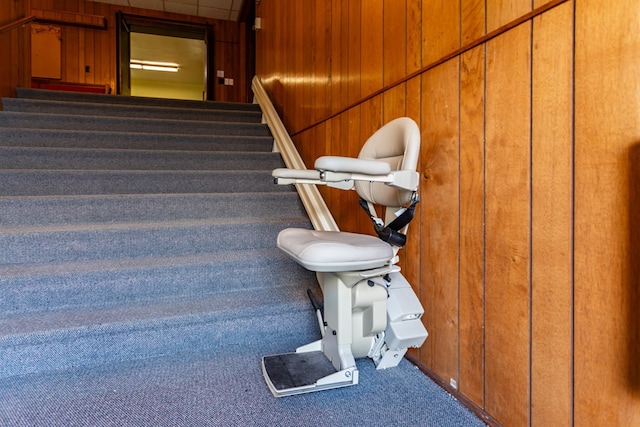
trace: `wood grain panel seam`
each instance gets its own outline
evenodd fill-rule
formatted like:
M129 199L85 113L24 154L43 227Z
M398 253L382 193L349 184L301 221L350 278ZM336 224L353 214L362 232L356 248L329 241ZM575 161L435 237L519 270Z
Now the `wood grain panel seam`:
M571 356L570 361L570 368L571 372L570 381L570 427L575 426L575 267L575 233L576 227L575 223L576 189L576 159L575 155L576 147L576 30L577 26L576 21L576 1L572 0L572 49L571 78L572 82L571 93L572 104L571 113L571 139L572 143L571 154L571 175L572 179L571 186L571 253L570 258L571 266L570 307L570 334L571 338L570 345Z
M482 361L482 399L483 405L486 405L487 392L486 381L487 372L486 365L486 327L485 329L487 308L486 304L487 300L486 290L487 276L487 253L486 249L487 245L487 229L486 225L487 221L487 148L486 144L487 136L487 75L487 46L485 43L483 46L483 110L483 158L482 181L483 212L482 233L482 246L483 250L482 257L482 279L483 283L482 288ZM485 13L485 29L487 24L487 19Z
M533 77L534 57L534 34L533 19L529 23L529 49L530 53L529 68L529 130L529 210L528 214L529 228L528 278L529 282L528 297L528 336L529 345L528 356L528 424L532 425L533 410L532 406L533 396L533 304L533 286L534 282L533 273L533 237L534 231L533 212L534 190L533 173L534 169L533 160L534 107L533 97L534 97L533 89L534 85Z

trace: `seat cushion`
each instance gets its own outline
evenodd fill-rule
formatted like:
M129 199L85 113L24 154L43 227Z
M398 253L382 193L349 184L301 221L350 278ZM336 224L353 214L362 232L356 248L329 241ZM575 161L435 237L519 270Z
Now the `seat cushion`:
M309 270L319 272L333 272L365 270L383 266L393 258L393 249L389 244L374 236L344 232L321 231L293 228L281 230L278 236L277 246L293 258L300 264Z

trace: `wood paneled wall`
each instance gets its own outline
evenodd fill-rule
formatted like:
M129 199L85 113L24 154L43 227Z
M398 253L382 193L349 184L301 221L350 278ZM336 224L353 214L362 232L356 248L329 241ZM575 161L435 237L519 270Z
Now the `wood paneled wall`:
M6 96L8 97L15 96L15 87L20 86L28 86L30 83L30 65L31 61L30 52L30 35L29 26L14 28L0 34L0 75L0 97ZM20 1L14 0L0 0L0 27L10 24L21 18L29 16L30 7L29 0Z
M30 0L26 2L14 0L0 0L2 17L0 25L35 12L48 19L59 20L63 17L81 22L83 16L90 15L106 17L108 29L104 30L65 25L60 25L62 32L62 81L74 83L109 85L114 92L116 87L116 12L121 11L125 13L185 22L211 25L214 30L214 68L224 70L227 76L234 78L235 86L215 85L213 98L220 101L238 101L245 102L251 100L249 83L251 76L247 76L246 47L246 23L208 19L177 14L81 0ZM30 67L18 56L23 55L29 56L30 46L27 40L20 49L14 49L10 54L3 49L0 60L3 62L2 73L9 72L16 75L21 75L19 79L8 80L2 79L0 96L12 96L16 86L30 86ZM14 30L10 36L0 35L0 43L12 43L27 30ZM12 13L5 19L4 14L7 9ZM30 7L21 7L30 2ZM84 71L87 65L90 71ZM215 74L216 70L208 70Z
M262 18L262 28L257 35L257 73L275 102L308 167L321 154L356 156L364 140L382 124L398 116L410 116L422 127L420 202L417 218L412 222L408 245L402 252L404 272L417 291L426 310L424 322L431 335L421 349L410 354L423 369L467 402L504 426L640 425L640 269L636 254L640 246L640 84L640 4L635 0L513 0L509 1L373 0L273 0L259 2L256 15ZM358 209L355 194L320 188L342 230L370 232L369 219Z

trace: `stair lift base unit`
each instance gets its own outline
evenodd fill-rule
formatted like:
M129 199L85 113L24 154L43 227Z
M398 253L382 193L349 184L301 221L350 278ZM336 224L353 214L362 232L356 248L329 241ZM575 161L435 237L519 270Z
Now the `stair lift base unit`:
M359 377L355 359L370 357L379 370L397 366L409 347L421 347L428 334L421 321L423 309L411 286L401 274L397 265L399 248L404 244L406 231L417 200L418 175L416 171L420 142L420 133L416 123L406 117L390 121L367 140L358 158L322 157L315 162L316 171L281 169L274 170L273 175L277 184L308 184L327 185L344 190L355 189L361 198L361 203L373 221L378 237L346 232L287 228L278 234L277 246L304 267L316 273L324 298L323 311L316 307L322 339L298 348L296 352L262 357L262 370L269 389L278 397L356 385ZM374 204L385 207L384 221L377 217Z

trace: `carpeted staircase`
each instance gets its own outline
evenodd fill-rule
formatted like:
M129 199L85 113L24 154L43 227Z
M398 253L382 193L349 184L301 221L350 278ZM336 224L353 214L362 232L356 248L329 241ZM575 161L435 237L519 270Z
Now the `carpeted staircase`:
M294 188L273 185L270 170L283 165L279 155L271 152L272 139L256 105L154 99L19 89L17 98L1 100L0 125L0 426L174 425L372 425L368 421L404 425L478 425L480 421L405 361L398 369L378 373L364 361L359 387L282 399L273 399L262 380L259 366L260 356L289 351L318 337L317 324L306 296L307 287L318 293L314 276L274 248L277 232L286 227L311 227ZM431 424L425 421L439 399L447 399L453 419Z

